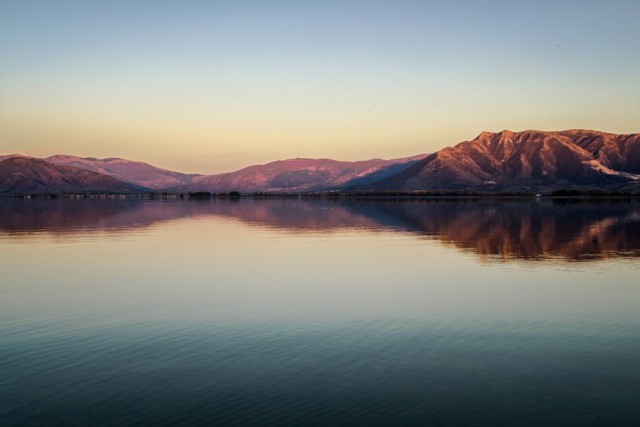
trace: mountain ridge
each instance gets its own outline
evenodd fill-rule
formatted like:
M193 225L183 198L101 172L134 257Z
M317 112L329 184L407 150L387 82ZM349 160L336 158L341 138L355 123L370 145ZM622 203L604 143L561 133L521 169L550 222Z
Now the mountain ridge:
M445 147L397 175L370 186L375 190L464 190L468 189L493 190L519 190L534 189L549 190L555 187L607 186L614 187L640 181L640 134L628 134L620 135L588 130L540 131L532 130L517 132L505 130L500 132L482 132L472 140L462 142L452 147Z
M494 192L505 191L549 192L555 189L585 188L628 191L640 190L640 134L616 134L600 131L577 129L558 131L525 130L517 132L505 129L499 132L483 131L474 138L432 153L394 159L373 159L358 161L341 161L328 158L294 158L245 167L235 171L208 175L187 174L156 167L147 163L113 157L104 159L60 154L39 159L52 165L69 167L100 174L126 184L137 191L163 191L176 193L194 191L224 192L239 191L244 193L263 192L282 193L286 192L359 191L400 191L404 192L441 190ZM31 157L14 154L0 156L0 164L9 159ZM33 182L26 187L40 188Z
M338 189L356 180L361 180L371 174L384 174L384 169L393 167L402 169L427 155L418 155L396 159L374 159L358 161L342 161L331 159L319 159L299 158L280 160L259 165L252 165L233 172L197 177L189 185L174 189L180 191L227 191L231 189L244 192L269 191L279 192L286 191L324 191ZM391 169L389 173L395 173L396 169Z
M0 194L11 195L34 194L56 194L96 192L102 193L131 194L143 190L106 175L73 167L53 164L41 159L20 155L0 160Z
M109 158L81 157L70 155L64 155L58 154L42 159L54 164L76 167L110 176L124 182L154 190L161 190L167 188L186 184L194 178L202 175L196 174L187 174L157 167L141 161L137 161L113 157Z

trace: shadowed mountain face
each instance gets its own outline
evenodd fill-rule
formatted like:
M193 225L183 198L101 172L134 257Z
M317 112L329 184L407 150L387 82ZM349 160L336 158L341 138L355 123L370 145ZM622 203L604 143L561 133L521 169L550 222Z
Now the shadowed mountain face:
M137 190L130 185L106 175L72 167L55 165L40 159L16 156L0 162L0 194L12 195L40 193L72 193L76 192L129 193Z
M280 200L149 201L119 200L90 201L84 200L1 200L0 205L0 235L36 231L46 231L58 234L70 234L97 231L124 231L185 218L219 217L234 218L247 223L290 231L296 233L341 231L345 229L409 233L420 239L434 239L472 253L482 259L494 261L562 259L570 261L586 261L614 257L640 257L640 203L629 201L601 203L562 203L547 201L518 202L506 201L335 202L328 201Z
M609 188L624 188L629 185L637 189L640 182L640 134L618 135L586 130L570 130L559 132L525 131L516 133L509 131L497 133L484 132L473 140L440 150L397 175L373 185L373 189L382 190L480 189L485 190L548 190L561 187L595 186Z
M156 190L188 184L191 180L201 175L191 174L185 174L156 167L143 162L133 161L124 159L114 158L99 159L95 158L84 158L66 155L56 155L43 159L50 163L78 168L110 176L122 181L138 186Z
M372 183L396 174L410 166L427 155L420 155L412 157L388 160L376 159L364 161L348 162L325 159L295 159L272 162L264 165L254 165L235 172L207 176L195 177L190 184L177 189L183 191L209 191L216 192L233 190L244 192L271 191L313 191L332 190L354 185Z

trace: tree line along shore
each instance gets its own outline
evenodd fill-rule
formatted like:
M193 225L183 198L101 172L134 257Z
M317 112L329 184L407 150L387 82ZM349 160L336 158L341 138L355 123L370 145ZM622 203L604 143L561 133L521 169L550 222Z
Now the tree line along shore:
M544 193L528 191L505 191L501 192L459 191L436 190L432 191L363 191L347 192L335 191L313 192L264 192L242 193L237 191L221 192L208 192L204 191L180 193L162 192L146 192L126 194L102 192L70 193L38 193L8 194L0 195L0 198L22 199L27 198L55 199L59 198L78 199L177 199L205 200L210 199L239 199L243 198L258 199L369 199L427 199L450 198L640 198L640 192L634 193L627 191L610 191L594 189L559 189Z

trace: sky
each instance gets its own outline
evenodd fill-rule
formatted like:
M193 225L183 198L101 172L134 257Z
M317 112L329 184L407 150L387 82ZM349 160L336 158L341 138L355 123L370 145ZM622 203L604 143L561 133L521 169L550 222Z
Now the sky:
M59 154L127 158L185 172L216 173L280 159L303 157L354 160L401 157L430 152L476 137L482 131L585 128L617 133L640 133L640 0L471 1L335 0L81 1L0 0L0 155L12 153L40 156Z

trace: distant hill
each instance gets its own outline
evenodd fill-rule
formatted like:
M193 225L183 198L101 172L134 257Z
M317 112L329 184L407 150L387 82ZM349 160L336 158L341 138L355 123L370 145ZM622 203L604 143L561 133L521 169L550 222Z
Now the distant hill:
M200 176L196 174L185 174L156 167L143 162L116 158L107 158L103 159L93 158L85 158L68 155L56 155L42 159L48 162L54 164L74 167L110 176L119 180L125 182L155 190L159 190L188 184L194 178Z
M21 156L14 156L0 161L0 194L10 195L48 193L70 193L81 192L120 193L124 194L135 192L137 188L109 176L77 168L52 164L40 159Z
M640 192L640 134L619 135L589 130L572 130L552 132L530 130L519 132L504 131L498 133L484 132L474 139L433 153L391 160L377 159L350 162L327 159L292 159L251 166L233 172L210 175L185 174L155 167L146 163L116 158L101 159L62 155L39 159L16 155L0 155L2 178L0 193L11 194L18 192L78 192L165 191L177 193L191 191L225 192L236 191L245 193L272 192L354 191L359 190L378 191L459 190L486 191L524 191L547 192L556 189L595 189Z
M0 155L0 162L1 162L7 159L15 157L26 157L19 154L11 154L7 155Z
M394 175L423 159L426 155L389 160L377 159L350 162L327 159L294 159L278 161L262 165L255 165L233 172L214 175L195 177L188 185L178 188L183 191L211 191L215 192L232 190L244 192L269 191L274 192L299 191L324 191L338 189L348 186L373 183Z
M573 130L554 132L533 131L513 132L506 130L498 133L484 132L474 139L441 150L418 162L400 173L369 186L372 190L437 190L441 189L518 190L534 189L542 191L557 188L591 187L604 188L623 188L640 184L640 134L619 135L587 130Z

